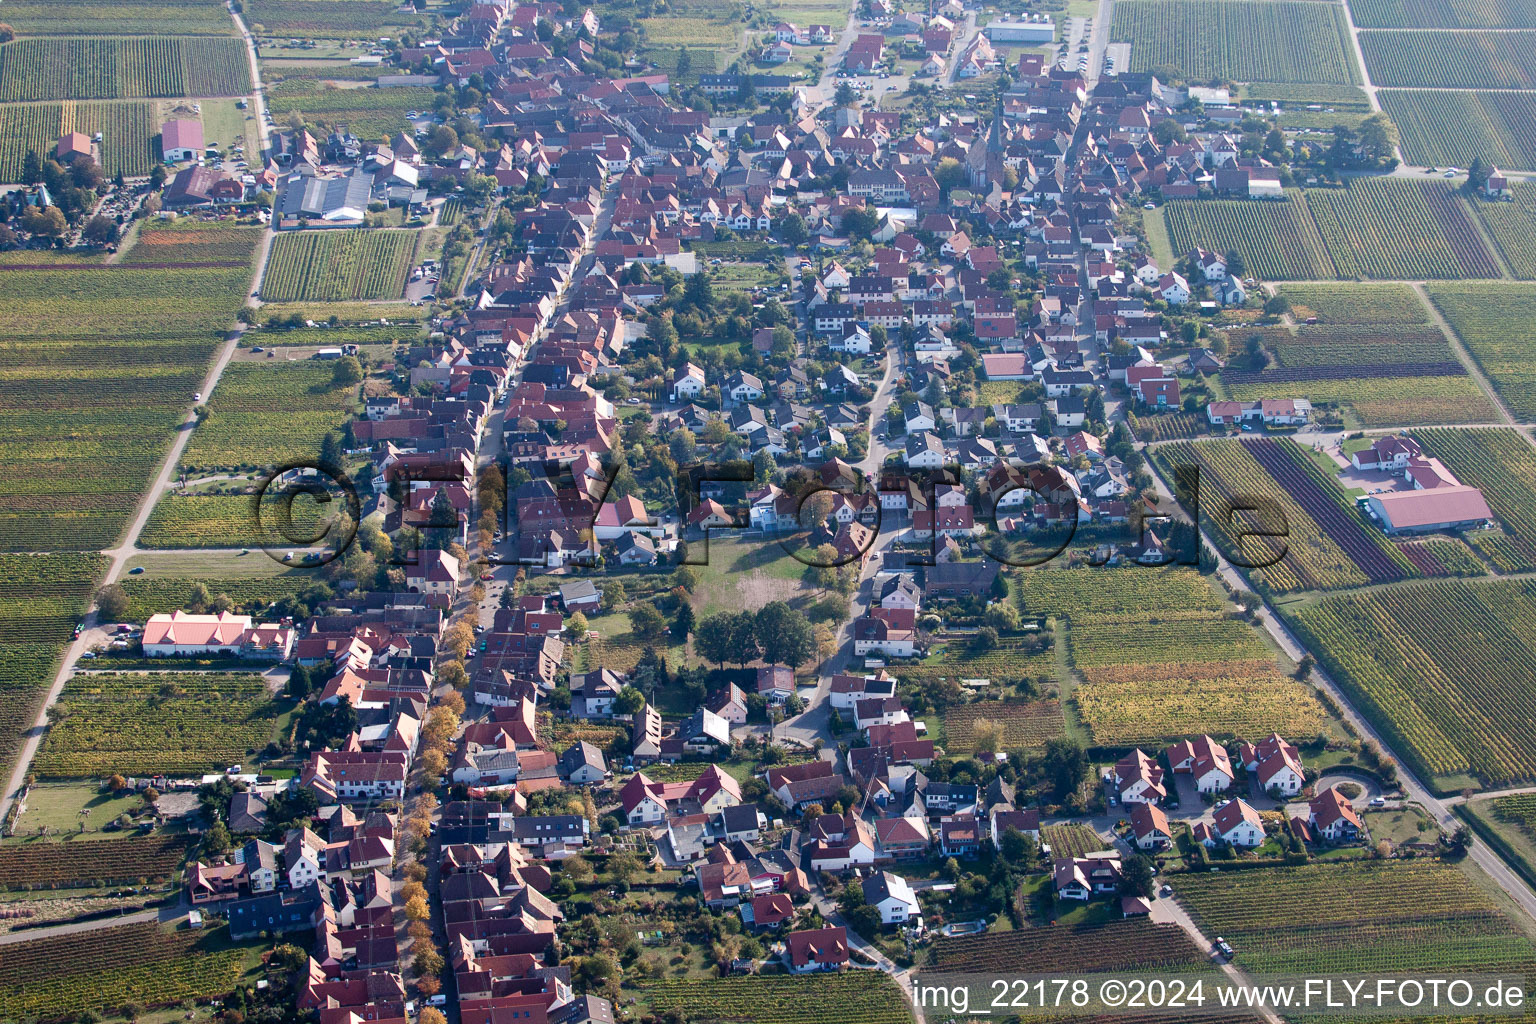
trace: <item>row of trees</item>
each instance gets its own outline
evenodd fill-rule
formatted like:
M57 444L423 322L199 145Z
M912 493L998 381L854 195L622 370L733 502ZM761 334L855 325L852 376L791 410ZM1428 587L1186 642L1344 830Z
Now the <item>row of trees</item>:
M753 612L720 613L704 618L695 627L695 648L701 656L723 668L728 661L743 667L759 658L771 663L785 664L794 669L812 659L816 652L816 639L814 629L807 618L782 601L774 601Z

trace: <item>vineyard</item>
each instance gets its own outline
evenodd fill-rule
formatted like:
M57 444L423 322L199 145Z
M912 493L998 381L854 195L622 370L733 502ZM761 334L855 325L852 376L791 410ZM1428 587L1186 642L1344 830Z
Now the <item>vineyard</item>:
M1536 420L1536 318L1536 285L1466 283L1430 286L1428 294L1474 357L1514 416L1523 421Z
M988 678L1000 683L1051 672L1055 664L1054 657L1050 652L1032 653L1025 649L1024 640L1004 637L995 649L978 653L963 642L948 643L939 651L920 662L894 665L891 670L903 680L931 679L941 676L957 676L967 678Z
M95 777L113 774L195 773L220 770L268 744L278 709L268 700L264 677L255 674L166 672L142 674L76 674L66 685L49 730L33 766L43 777Z
M1461 32L1361 31L1358 38L1374 85L1386 87L1510 89L1536 89L1536 32Z
M283 37L316 38L355 38L372 39L384 34L392 35L404 28L422 28L430 23L430 17L401 12L401 6L386 0L247 0L245 15L254 32Z
M1095 743L1102 746L1160 745L1186 736L1203 734L1237 737L1263 735L1276 731L1288 736L1312 736L1327 727L1327 715L1309 687L1277 671L1273 660L1256 659L1195 664L1127 665L1114 668L1094 668L1083 671L1085 682L1074 694L1081 720L1092 730Z
M187 841L185 836L158 837L99 840L55 841L40 840L0 845L0 889L41 889L136 884L168 879L174 875L186 852Z
M16 28L19 34L31 36L90 35L231 35L235 29L226 8L213 0L156 0L150 3L127 5L103 3L98 0L5 0L5 20Z
M1047 740L1064 735L1064 722L1060 702L1053 700L1042 700L1030 702L987 701L951 707L943 717L947 751L955 756L973 753L974 729L977 721L997 722L1004 727L1003 738L998 748L1005 751L1018 749L1043 747Z
M25 38L0 46L0 102L73 99L120 99L191 96L202 97L246 95L252 90L247 54L239 39L211 37L165 37L121 38L91 37L57 38Z
M1501 557L1492 559L1499 569L1508 572L1536 568L1536 454L1520 435L1512 430L1486 430L1464 431L1441 429L1414 433L1428 453L1441 459L1462 483L1478 487L1502 524L1512 533L1512 537L1500 537L1509 543L1496 546ZM1479 539L1489 535L1480 533L1467 535L1480 552L1488 555Z
M1315 316L1321 325L1368 327L1428 325L1431 320L1421 301L1411 287L1397 283L1312 283L1283 285L1278 292L1291 302L1293 316L1300 321Z
M253 497L245 494L187 494L167 493L158 501L139 539L141 548L170 549L212 547L248 547L253 548L299 546L310 538L321 536L335 517L345 515L347 510L334 501L321 504L302 494L295 494L291 503L285 501L280 488L273 488L264 495L260 513L253 505ZM291 525L285 532L282 518L285 503L291 516Z
M1260 2L1228 2L1224 0L1125 0L1115 6L1110 41L1135 44L1131 52L1131 71L1144 72L1160 65L1172 65L1193 79L1221 78L1247 82L1288 82L1354 84L1360 80L1350 55L1342 9L1336 5L1274 0ZM1264 46L1254 46L1256 39L1264 39Z
M213 934L189 931L168 933L151 923L107 928L7 945L0 961L0 1020L32 1019L55 1020L135 1003L148 1007L171 1005L185 1000L216 997L231 991L240 975L244 957L242 949L212 949Z
M1208 432L1209 422L1205 416L1199 413L1174 412L1170 413L1151 413L1140 416L1127 408L1127 423L1137 439L1148 442L1154 441L1192 438Z
M275 239L263 285L263 296L276 301L314 301L400 298L417 248L419 233L410 231L354 229L281 233Z
M174 221L149 221L143 225L135 243L123 256L120 262L126 265L149 264L164 266L179 264L220 264L232 266L250 266L254 250L260 245L263 229L259 227L242 227L227 221L178 220Z
M128 176L147 174L159 155L154 142L160 130L153 103L128 101L124 102L77 102L0 105L0 183L20 182L22 164L29 150L43 156L51 153L60 135L76 130L89 134L102 133L100 147L103 170L109 175L121 174Z
M1469 577L1486 575L1486 568L1461 539L1436 539L1403 543L1398 546L1403 554L1412 562L1422 575Z
M1223 936L1235 947L1238 964L1256 973L1294 973L1319 972L1410 975L1421 971L1452 972L1525 973L1536 966L1536 949L1469 877L1455 867L1424 859L1398 862L1363 862L1268 869L1258 872L1211 872L1181 876L1178 895L1206 934Z
M386 136L402 130L411 130L405 115L410 110L431 110L436 93L426 87L362 88L327 88L319 79L289 78L269 90L271 108L284 116L293 111L299 111L307 121L324 125L346 124L361 138ZM297 0L303 7L324 6L326 0Z
M848 973L799 978L783 976L739 977L704 980L664 980L643 982L638 993L657 1015L675 1014L690 1024L888 1024L908 1024L913 1018L904 993L885 974L855 971Z
M1443 581L1333 597L1284 612L1307 646L1387 734L1392 745L1429 776L1475 775L1491 785L1536 778L1536 739L1525 725L1536 715L1536 694L1528 684L1536 670L1536 585L1526 581Z
M1168 445L1154 451L1154 458L1170 477L1174 464L1192 464L1200 467L1200 510L1224 553L1252 569L1253 578L1271 591L1330 589L1398 579L1409 574L1412 565L1366 529L1335 483L1321 481L1302 464L1306 455L1269 440L1249 444L1233 440ZM1239 511L1256 500L1269 505L1269 510ZM1254 528L1282 534L1276 537L1253 535Z
M1050 846L1052 857L1081 857L1111 848L1092 827L1082 824L1068 823L1053 825L1043 825L1040 830L1041 843Z
M1515 277L1524 280L1536 280L1536 184L1521 182L1514 184L1507 201L1476 203L1475 208Z
M1201 969L1208 961L1177 924L1155 924L1142 917L1099 924L1050 928L1048 938L1039 930L1029 929L985 935L937 938L932 949L932 968L948 973L984 973L1033 974L1069 970L1075 973L1139 969Z
M1355 24L1362 28L1500 28L1536 27L1536 4L1529 0L1351 0L1350 9Z
M1496 418L1496 410L1474 380L1466 375L1459 363L1441 364L1455 373L1411 375L1402 372L1412 367L1355 367L1355 371L1375 371L1351 375L1348 369L1331 370L1325 367L1304 367L1297 371L1268 371L1258 375L1227 370L1220 375L1224 385L1235 400L1256 400L1264 398L1308 398L1314 405L1348 407L1363 426L1412 426L1437 423L1487 422Z
M1378 93L1384 108L1398 126L1405 159L1412 164L1426 166L1465 166L1478 156L1502 168L1517 170L1536 170L1536 95L1526 92L1491 92L1389 89Z
M1264 280L1318 279L1335 277L1335 270L1300 193L1292 191L1288 202L1259 202L1236 200L1175 200L1160 209L1174 252L1181 255L1198 246L1219 252L1238 251L1252 274ZM1117 5L1116 18L1124 5Z
M214 596L227 595L238 608L265 607L286 596L302 592L318 581L311 575L301 572L285 576L239 578L206 578L137 576L125 577L118 583L129 600L128 620L141 621L154 614L166 613L186 607L196 584L203 583Z
M1305 198L1340 277L1390 279L1499 277L1499 271L1462 201L1447 183L1380 178L1354 179L1348 188L1309 190Z
M24 733L33 725L39 703L53 677L56 662L71 637L73 622L86 612L95 583L106 572L107 560L101 555L0 555L0 777L8 777L11 756Z
M332 364L305 360L279 363L233 362L228 365L210 399L210 414L195 430L182 457L182 468L189 472L245 466L265 467L301 460L317 461L325 434L342 426L357 403L355 387L335 387Z

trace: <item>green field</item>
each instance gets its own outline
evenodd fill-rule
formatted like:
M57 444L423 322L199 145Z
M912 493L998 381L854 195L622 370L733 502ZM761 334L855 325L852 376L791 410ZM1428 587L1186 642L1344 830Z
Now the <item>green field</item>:
M1536 4L1529 0L1351 0L1349 5L1354 23L1360 28L1503 28L1536 27Z
M64 841L38 838L30 841L0 845L0 889L90 888L116 884L135 884L172 878L186 853L188 837L181 835L130 838L130 830L104 834L125 837L113 842L97 842L87 838L69 838ZM111 819L98 815L89 825L104 825ZM68 822L66 834L74 831L82 821Z
M1237 964L1256 974L1328 973L1414 975L1420 972L1526 974L1536 966L1536 947L1467 874L1453 866L1423 859L1274 868L1260 871L1195 873L1178 876L1177 894L1207 935L1222 935L1234 947Z
M1429 285L1428 294L1474 357L1514 416L1525 421L1536 419L1536 285L1499 283L1470 282Z
M268 90L268 106L278 120L286 123L293 112L298 112L306 121L324 126L348 125L355 135L366 141L386 139L397 132L411 130L405 112L432 109L437 94L431 89L417 86L393 88L328 88L319 79L291 78ZM326 0L295 0L305 5L322 4Z
M213 264L250 266L253 251L260 245L264 232L262 227L242 227L227 221L210 222L187 219L170 221L149 221L142 226L132 246L121 258L121 263L129 266L182 264L191 266Z
M1291 302L1293 316L1300 321L1315 316L1320 324L1368 327L1429 324L1431 320L1422 302L1410 287L1395 283L1350 283L1308 284L1285 284L1278 291Z
M17 183L20 179L23 161L30 150L44 156L51 155L60 136L76 129L88 134L103 133L100 145L102 165L107 174L133 176L147 174L159 156L157 139L160 127L153 104L141 101L109 102L84 102L0 104L0 183Z
M253 673L167 672L137 674L75 674L66 685L33 768L42 777L104 777L115 772L134 775L166 773L191 774L222 770L268 745L279 709L269 699L264 678Z
M889 977L871 972L850 972L810 977L771 976L649 981L639 986L638 996L658 1014L674 1013L691 1024L729 1024L749 1020L756 1024L907 1024L913 1019L907 998Z
M212 547L278 550L306 546L309 538L326 536L329 525L348 513L336 500L321 504L299 492L288 506L279 487L266 492L259 513L253 495L242 493L182 494L168 491L157 503L139 539L139 546L150 549L168 549ZM291 525L285 530L282 524L284 514L291 516Z
M1358 84L1360 79L1351 54L1342 8L1338 5L1282 0L1123 0L1114 7L1111 42L1131 42L1131 72L1143 72L1162 64L1176 67L1192 80L1218 78L1249 82Z
M1311 190L1305 196L1339 277L1389 279L1499 277L1498 269L1460 197L1446 183L1382 178L1355 178L1347 189Z
M248 257L244 265L212 268L110 266L86 270L0 270L0 399L0 545L25 550L101 549L113 546L203 380L206 366L247 295L251 274Z
M182 468L189 472L243 466L263 467L319 458L321 443L326 433L341 428L358 401L356 388L334 386L332 363L304 360L288 362L233 362L227 367L209 401L210 414L195 430L182 457Z
M401 29L427 27L432 19L424 14L400 13L400 5L383 0L245 0L244 16L253 34L306 39L359 39L372 40L382 36L397 36Z
M90 0L5 0L4 20L24 36L106 35L120 36L185 35L234 35L235 28L227 8L216 0L156 0L128 5L97 2Z
M207 37L139 37L127 38L73 37L65 38L25 38L0 46L0 102L68 99L128 99L144 97L210 96L240 96L251 92L250 70L246 49L238 39Z
M223 930L165 932L153 923L126 925L28 941L4 947L7 953L0 960L0 1018L11 1020L75 1020L80 1013L114 1009L130 1002L142 1006L176 1005L183 1000L208 999L229 993L242 973L246 954L240 947L228 948Z
M1378 94L1385 110L1398 126L1405 160L1412 165L1466 167L1476 157L1504 169L1521 170L1536 169L1536 96L1528 92L1493 92L1387 89Z
M1509 200L1493 201L1476 200L1473 205L1514 276L1523 280L1536 280L1536 183L1520 182L1512 185Z
M1536 89L1536 32L1473 32L1361 31L1358 38L1374 85L1386 87L1435 88Z
M403 293L405 280L417 252L419 233L414 231L360 229L284 232L276 237L262 284L263 296L281 302L399 298Z
M1306 645L1374 722L1383 727L1390 744L1419 771L1430 777L1476 776L1491 786L1536 778L1536 741L1524 724L1536 710L1536 695L1527 684L1536 668L1536 632L1531 628L1536 607L1536 586L1529 581L1436 581L1418 585L1328 597L1316 603L1281 609Z
M1337 275L1299 192L1290 191L1288 202L1259 202L1239 200L1174 200L1159 210L1175 256L1180 257L1198 245L1221 253L1234 250L1241 253L1250 272L1263 280L1326 279Z

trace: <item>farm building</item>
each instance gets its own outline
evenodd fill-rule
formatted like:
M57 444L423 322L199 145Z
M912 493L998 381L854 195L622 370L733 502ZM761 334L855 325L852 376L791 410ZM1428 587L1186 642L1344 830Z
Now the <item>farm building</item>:
M347 174L327 177L298 174L289 175L282 182L275 208L276 215L282 218L310 218L328 221L361 220L366 212L372 191L372 177L359 168Z
M1408 490L1369 495L1366 499L1368 508L1388 534L1424 532L1467 528L1491 521L1494 517L1480 490L1472 486L1458 485L1437 487L1425 490Z
M1054 20L1046 16L1032 17L1018 21L996 21L987 25L985 30L990 42L1007 44L1018 43L1034 45L1051 43L1055 41L1056 29Z
M162 155L167 163L198 159L204 152L204 136L202 123L198 120L184 119L174 119L163 123L161 131Z

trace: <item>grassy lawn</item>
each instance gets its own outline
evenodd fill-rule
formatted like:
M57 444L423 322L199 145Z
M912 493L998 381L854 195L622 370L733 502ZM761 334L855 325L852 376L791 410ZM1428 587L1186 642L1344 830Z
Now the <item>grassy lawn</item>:
M238 101L233 98L209 98L211 99L161 101L159 113L162 119L176 117L200 119L203 125L204 140L207 145L217 145L228 157L235 145L243 146L248 160L260 153L260 129L252 109L241 110L236 105ZM193 112L192 103L198 104L201 112Z
M708 546L708 564L692 566L700 580L694 595L695 610L700 618L725 611L754 610L777 599L799 606L811 603L820 595L803 584L806 565L788 553L777 542L761 539L744 541L717 530L710 538ZM705 551L703 541L690 544L690 557L701 558Z
M121 815L143 805L138 795L114 796L100 792L95 784L90 782L68 782L64 783L44 783L33 787L27 799L27 809L16 821L17 836L24 836L43 826L59 833L74 833L78 828L84 812L89 812L84 818L88 831L75 836L72 841L122 838L138 834L131 829L108 832L93 831Z
M1374 840L1385 839L1395 844L1411 841L1434 842L1439 834L1439 830L1423 809L1416 805L1409 805L1401 809L1364 812L1362 817ZM1421 823L1429 827L1420 830Z

